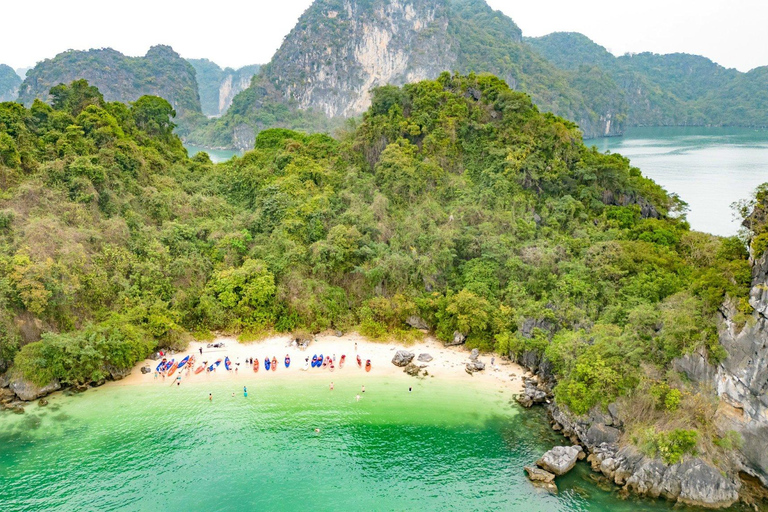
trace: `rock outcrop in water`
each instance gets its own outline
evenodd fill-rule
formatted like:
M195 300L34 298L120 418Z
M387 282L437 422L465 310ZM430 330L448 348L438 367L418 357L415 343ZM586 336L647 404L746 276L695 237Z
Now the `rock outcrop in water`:
M536 463L541 468L557 476L563 475L570 471L575 465L578 459L579 455L583 450L581 446L556 446L544 454Z
M57 379L44 386L39 386L31 382L24 379L17 378L10 381L9 388L18 396L20 400L27 401L31 401L47 395L62 388L58 380Z

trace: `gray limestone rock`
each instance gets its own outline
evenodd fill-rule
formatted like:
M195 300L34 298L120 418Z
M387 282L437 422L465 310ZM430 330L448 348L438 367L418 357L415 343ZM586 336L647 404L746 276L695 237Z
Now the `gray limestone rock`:
M399 367L404 367L410 363L414 359L415 355L411 352L403 350L398 350L392 360L392 364Z
M426 353L422 353L418 356L417 360L421 362L430 362L434 359L433 358L430 354Z
M19 378L11 381L10 388L22 401L31 401L61 389L61 386L58 380L53 381L47 385L43 386L38 386L31 382L24 379Z
M559 476L565 474L574 467L578 458L579 454L583 449L579 446L556 446L544 454L536 463L536 465L549 472Z

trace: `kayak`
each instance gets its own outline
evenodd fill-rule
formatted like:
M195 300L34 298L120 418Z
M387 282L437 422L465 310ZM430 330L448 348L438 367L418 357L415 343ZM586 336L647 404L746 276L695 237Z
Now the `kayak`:
M311 367L314 368L318 365L317 364L318 358L316 354L314 354L311 363Z
M189 362L190 358L190 356L187 356L181 360L178 364L177 369L180 370Z
M339 367L340 369L343 368L343 364L344 366L346 356L344 355L342 355L339 362Z
M259 363L258 359L255 359L253 365L253 370L254 372L258 372L259 368Z
M201 373L205 368L205 364L202 364L196 369L194 373L197 374Z
M168 371L175 363L175 359L171 359L170 361L166 362L162 370L160 371Z
M334 364L332 360L330 360L329 363L329 368L332 373L334 370Z
M272 371L276 371L278 363L275 357L273 355L272 364Z
M328 355L322 362L322 368L327 368L328 362L328 361L330 358Z
M269 357L265 358L264 365L266 371L269 371L271 366L269 358L267 358Z
M358 354L356 360L359 368L360 367L361 369L362 365L362 361L360 356Z
M220 359L208 367L208 371L213 371L221 364L222 360Z
M156 371L159 372L164 371L165 368L164 368L167 361L168 360L164 358L158 365L156 368Z
M178 368L178 367L177 363L173 363L168 372L168 375L169 377L173 375Z
M228 356L227 355L224 362L226 370L229 371L231 370L231 362Z
M286 368L290 368L289 367L291 363L291 360L289 356L287 354L284 361L284 363Z
M371 361L367 359L365 369L366 372L370 372L371 368Z
M318 357L318 361L317 362L316 367L319 368L323 365L324 361L323 355L321 353Z

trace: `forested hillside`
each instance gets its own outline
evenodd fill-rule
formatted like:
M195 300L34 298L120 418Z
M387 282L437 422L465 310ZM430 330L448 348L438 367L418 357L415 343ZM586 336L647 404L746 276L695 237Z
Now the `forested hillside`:
M529 93L539 107L574 121L590 136L620 134L624 108L619 87L601 72L574 77L554 66L523 42L520 28L507 16L490 8L484 0L419 0L403 3L386 0L364 1L316 0L301 17L269 64L262 69L262 76L235 100L231 109L222 119L191 134L189 140L197 144L251 149L254 133L271 126L321 131L342 123L330 121L326 117L341 119L360 115L370 104L370 89L389 84L398 85L423 79L434 79L443 71L490 73L503 78L512 88Z
M696 125L768 127L768 82L766 68L758 68L747 73L725 68L704 57L686 54L661 55L650 53L629 54L616 58L604 48L579 33L555 33L537 38L527 38L526 42L558 68L577 74L596 67L618 85L623 99L626 103L626 126Z
M144 96L131 105L105 101L98 91L82 81L52 89L52 107L36 100L29 109L11 102L0 105L0 329L0 363L36 382L82 383L102 378L114 367L129 367L157 346L178 346L213 329L255 336L268 331L358 330L371 338L413 339L422 335L406 322L418 315L440 339L507 355L546 353L558 377L557 400L579 414L621 396L658 408L654 421L684 429L685 433L636 429L637 439L650 451L681 434L688 442L680 450L720 450L706 417L695 414L703 399L670 372L672 358L702 349L713 362L724 356L716 332L715 311L728 295L738 301L743 321L752 310L745 299L751 276L743 243L691 231L679 214L680 204L618 154L605 155L585 147L575 124L537 110L527 95L513 91L493 76L452 76L446 73L433 81L377 89L360 125L336 138L277 129L260 132L254 150L225 164L213 165L203 153L190 160L172 130L170 105L162 99Z
M144 57L128 57L110 48L85 51L68 51L39 63L29 72L20 89L19 100L27 106L31 105L34 99L50 100L49 92L52 87L79 79L87 80L101 91L107 101L132 102L144 95L154 95L162 97L169 101L177 112L178 132L183 135L194 124L201 121L202 115L194 68L169 47L159 45L151 48Z

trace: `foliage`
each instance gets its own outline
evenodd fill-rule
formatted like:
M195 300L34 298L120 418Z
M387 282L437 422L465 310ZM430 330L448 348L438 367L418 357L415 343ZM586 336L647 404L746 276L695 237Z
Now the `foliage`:
M489 75L444 75L435 80L373 90L373 106L358 125L336 138L281 129L262 130L255 138L253 151L218 166L203 158L188 159L179 139L169 133L172 110L163 99L143 98L133 104L65 102L52 107L38 101L29 108L9 103L0 105L0 177L7 190L0 200L0 298L10 320L32 317L49 332L40 342L34 333L17 337L19 369L37 378L35 361L48 361L45 351L67 346L90 347L86 333L116 315L161 346L184 344L185 333L219 329L250 334L358 328L369 337L413 339L421 335L407 324L411 316L423 319L440 339L452 340L457 332L467 337L466 344L514 357L528 352L548 356L558 377L557 399L579 413L635 390L649 366L664 375L676 356L702 349L715 361L723 356L714 328L716 308L727 298L746 298L750 280L748 255L739 241L691 232L683 217L671 215L680 205L620 155L605 155L584 146L577 126L563 119L539 112L527 95L510 90L504 81ZM99 372L101 355L82 362L90 373ZM70 380L88 378L54 368L56 376ZM675 408L674 392L669 391L662 407Z
M655 432L651 427L644 432L641 442L641 447L644 453L652 457L659 456L666 464L671 465L679 463L685 454L696 454L696 448L698 440L698 434L697 430L678 429L660 432Z

